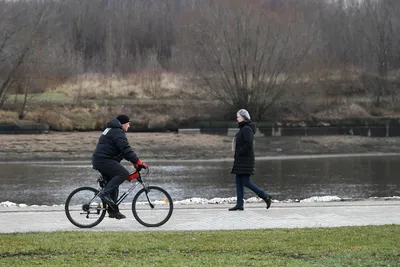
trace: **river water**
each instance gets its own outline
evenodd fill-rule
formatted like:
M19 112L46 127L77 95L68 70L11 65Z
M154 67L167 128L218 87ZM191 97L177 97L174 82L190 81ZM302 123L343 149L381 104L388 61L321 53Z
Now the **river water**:
M251 180L273 196L275 201L321 200L326 199L337 200L362 199L374 197L387 197L400 196L400 156L386 156L310 157L287 157L271 160L256 160L256 173ZM52 162L14 162L0 163L0 204L11 203L33 205L62 205L71 191L79 186L90 186L97 187L96 180L99 174L91 168L90 162L67 162L56 161ZM146 180L151 184L160 186L167 190L176 202L218 202L224 199L235 200L235 187L234 178L230 173L232 160L221 161L148 161L150 168L150 173ZM245 188L245 200L255 196L251 191ZM129 187L129 183L124 183L121 187L122 191ZM133 193L127 200L132 201Z

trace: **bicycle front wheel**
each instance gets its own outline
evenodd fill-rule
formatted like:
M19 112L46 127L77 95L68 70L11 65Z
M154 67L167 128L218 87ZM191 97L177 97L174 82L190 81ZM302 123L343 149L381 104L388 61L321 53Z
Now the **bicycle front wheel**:
M82 187L74 190L68 197L65 204L65 209L66 215L70 222L76 226L82 228L89 228L93 227L97 225L104 219L106 212L106 203L97 196L99 191L93 188L89 187Z
M172 214L173 210L173 203L172 199L168 193L163 189L159 187L155 186L148 186L146 190L146 187L138 191L134 198L132 202L132 211L135 218L139 223L147 227L157 227L162 225L166 223L170 218Z

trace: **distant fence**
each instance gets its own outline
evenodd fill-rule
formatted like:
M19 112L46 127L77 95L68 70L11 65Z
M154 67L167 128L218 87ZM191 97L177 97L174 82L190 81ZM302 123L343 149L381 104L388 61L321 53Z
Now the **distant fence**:
M400 125L394 125L392 126L389 125L385 126L338 126L326 127L322 126L316 127L268 127L259 129L261 133L265 136L303 136L326 135L351 135L373 137L389 137L400 136Z
M49 127L47 124L39 123L28 123L26 124L17 125L11 124L0 124L0 134L39 134L48 133L49 131Z
M264 126L264 125L259 126L256 136L307 136L330 135L351 135L373 137L391 137L400 136L400 121L397 123L374 125L328 125L310 126L302 123L291 126L283 125ZM234 136L239 129L232 124L228 124L221 126L204 124L199 127L171 128L167 128L147 129L143 128L137 129L130 129L131 132L176 132L180 134L211 134L227 136ZM50 129L48 125L43 123L26 123L22 124L0 124L0 134L37 134L48 133Z
M304 127L259 127L256 136L310 136L333 135L350 135L372 137L391 137L400 136L400 125L395 125L391 126L386 126L336 126L326 127L322 126ZM234 136L238 130L238 128L188 128L187 129L184 128L178 129L178 133L187 134L196 134L200 133L205 134L213 134L229 136Z
M259 129L257 135L262 136L305 136L328 135L351 135L373 137L391 137L400 136L400 118L359 118L357 119L329 120L325 122L319 121L284 121L280 122L268 121L255 122ZM228 121L199 121L178 130L181 133L194 133L198 132L202 133L234 136L238 130L236 122Z
M377 137L385 137L400 136L400 118L358 118L356 119L328 120L323 122L319 121L257 121L258 131L257 135L262 136L304 136L327 135L351 135ZM181 127L178 131L180 133L199 133L224 135L230 136L234 136L238 130L236 122L232 121L197 121Z

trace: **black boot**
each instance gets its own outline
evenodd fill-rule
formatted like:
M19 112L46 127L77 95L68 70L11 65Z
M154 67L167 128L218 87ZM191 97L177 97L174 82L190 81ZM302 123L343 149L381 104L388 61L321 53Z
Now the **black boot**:
M269 209L271 205L272 201L271 202L272 197L269 195L267 195L262 198L266 203L267 204L266 208Z
M120 210L110 210L108 212L109 214L109 218L114 218L120 220L120 219L124 219L127 217L118 211Z
M121 213L118 211L117 211L115 215L115 218L119 220L121 219L125 219L127 217Z
M231 208L229 208L229 211L233 211L240 210L240 211L244 210L243 206L239 206L237 205Z

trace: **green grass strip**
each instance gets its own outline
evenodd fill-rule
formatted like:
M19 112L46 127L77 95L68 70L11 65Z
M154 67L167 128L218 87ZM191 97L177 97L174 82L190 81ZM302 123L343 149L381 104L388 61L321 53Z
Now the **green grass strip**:
M130 232L94 232L88 231L43 233L5 234L0 234L0 266L399 266L400 258L400 225L386 225L380 226L329 228L293 229L244 230L238 231Z

